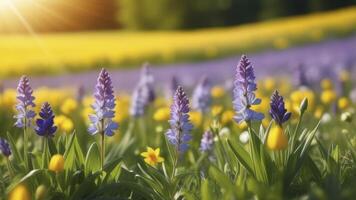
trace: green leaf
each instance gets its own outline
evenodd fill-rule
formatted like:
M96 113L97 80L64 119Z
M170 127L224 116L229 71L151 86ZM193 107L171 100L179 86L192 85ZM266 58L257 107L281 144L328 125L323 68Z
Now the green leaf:
M201 190L201 199L204 200L213 200L213 196L215 196L211 193L211 189L209 187L209 181L206 179L202 181Z
M236 190L235 186L234 185L226 175L226 174L222 172L216 167L212 165L209 169L209 175L219 184L221 188L223 188L227 194L230 194L227 196L231 196L235 194Z
M67 146L64 155L66 161L65 164L65 168L68 169L74 169L74 167L80 167L80 166L85 164L85 160L80 146L77 139L76 134L73 133L71 136ZM77 162L77 166L76 164Z
M236 157L242 165L251 175L255 175L254 170L253 172L253 167L251 158L249 154L241 145L237 143L236 145L231 145L233 144L229 141L231 140L227 140L228 144L230 148L233 152Z
M89 148L88 152L86 156L85 163L85 171L87 175L90 172L94 172L99 171L101 167L100 164L100 152L98 147L96 143L94 142Z
M19 163L23 162L23 159L17 148L12 136L8 131L7 133L7 137L11 148L12 154L16 162L17 161Z

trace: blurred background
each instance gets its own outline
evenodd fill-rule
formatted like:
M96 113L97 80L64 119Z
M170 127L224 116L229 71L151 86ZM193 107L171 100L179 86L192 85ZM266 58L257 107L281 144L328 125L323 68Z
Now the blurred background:
M137 68L147 61L154 67L162 66L153 70L154 73L166 75L162 79L170 79L177 67L184 73L196 71L197 76L203 71L213 74L220 72L216 79L224 79L223 74L229 75L241 54L250 54L257 68L264 68L263 73L268 73L273 68L289 74L288 67L300 64L309 64L317 66L333 65L343 63L353 63L356 40L354 34L356 30L356 0L181 0L8 0L0 0L0 74L5 86L12 87L20 75L25 74L35 77L35 85L45 84L51 86L67 83L63 80L75 80L79 85L93 78L97 71L103 67L110 68L121 77L121 83L134 81L138 77ZM78 80L78 74L87 74Z
M213 27L230 26L267 20L286 16L301 15L309 13L331 10L356 4L356 0L246 0L154 0L156 1L148 0L2 0L0 4L0 33L28 33L29 29L36 32L68 32L77 31L118 29L149 30L176 29L195 29L205 27Z

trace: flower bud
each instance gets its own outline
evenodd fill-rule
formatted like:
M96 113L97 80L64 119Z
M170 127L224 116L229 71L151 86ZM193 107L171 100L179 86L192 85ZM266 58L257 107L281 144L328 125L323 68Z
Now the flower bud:
M50 161L48 169L51 171L53 171L57 173L58 173L64 170L64 163L65 161L63 156L59 154L57 154L53 156L52 157Z
M47 188L46 186L42 184L43 185L38 186L36 190L35 197L36 200L42 200L46 199L47 193Z
M267 140L267 147L272 150L283 150L287 148L288 144L288 139L284 132L282 127L277 125L277 126L272 127L272 128L269 133Z
M303 115L306 110L307 110L308 106L308 99L306 98L304 98L301 103L299 109L301 115Z
M351 123L353 117L351 113L349 112L345 112L341 114L341 121L347 122Z
M31 195L27 187L23 184L20 184L18 185L10 192L8 200L31 200Z

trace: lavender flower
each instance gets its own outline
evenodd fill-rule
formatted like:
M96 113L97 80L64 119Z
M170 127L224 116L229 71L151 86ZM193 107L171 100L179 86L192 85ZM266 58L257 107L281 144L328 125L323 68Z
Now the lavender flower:
M0 138L0 150L5 157L9 157L11 155L11 151L9 143L4 139Z
M102 134L106 134L108 136L113 136L116 129L118 129L118 124L112 121L115 115L115 110L114 112L115 104L115 98L111 79L109 73L104 69L102 69L98 77L96 86L95 88L96 90L94 95L95 101L92 105L92 107L96 114L89 115L91 123L88 130L91 135L94 135L98 133Z
M177 151L182 153L186 151L188 148L188 144L187 144L191 139L190 131L191 131L193 127L189 120L189 101L186 95L181 86L178 86L178 87L175 94L173 98L173 103L171 106L171 118L169 121L171 127L172 128L168 130L166 134L169 141L172 144L176 147Z
M146 104L145 99L142 97L144 96L143 89L139 84L134 90L133 95L132 93L132 98L130 110L130 115L136 118L144 115Z
M282 126L283 123L287 121L288 121L291 116L291 113L286 110L284 102L283 97L279 95L278 91L275 91L271 97L271 99L270 104L271 108L269 112L271 116L275 121L278 125Z
M244 121L252 121L256 120L259 121L265 118L263 114L252 110L251 107L253 105L257 105L261 103L261 100L257 98L253 92L257 90L257 86L255 82L255 77L253 67L247 57L243 55L237 67L235 81L234 83L233 106L236 112L236 114L234 118L236 122L240 123Z
M203 136L201 140L200 149L202 152L208 152L212 150L213 149L214 141L214 137L212 132L210 131L206 131L203 135Z
M36 120L37 127L35 129L36 133L40 136L47 137L53 137L55 132L56 132L57 128L58 127L54 126L54 115L51 107L49 103L47 102L45 102L42 106L40 111L39 114L41 118L40 118Z
M17 89L17 100L18 102L16 106L16 110L18 111L18 114L14 116L17 119L15 123L15 126L21 128L28 127L30 126L32 121L36 114L35 113L31 108L35 107L34 101L35 97L32 95L33 91L30 85L29 80L26 76L22 76L19 82Z
M80 85L77 89L77 93L76 97L77 101L81 103L85 96L86 91L84 86L82 85Z
M211 101L211 97L210 92L211 86L209 81L207 77L204 76L201 80L197 87L195 89L193 93L192 102L192 108L198 110L202 112L206 112L208 109L210 105Z
M295 85L298 86L309 86L308 79L306 75L306 71L304 65L300 63L297 66L296 64L295 71Z
M139 84L143 89L142 88L145 100L144 98L146 104L153 102L155 100L156 96L154 89L154 78L150 71L149 64L147 63L145 63L142 68L141 77Z
M171 87L172 95L174 95L179 85L179 81L177 77L175 76L173 76L171 80Z

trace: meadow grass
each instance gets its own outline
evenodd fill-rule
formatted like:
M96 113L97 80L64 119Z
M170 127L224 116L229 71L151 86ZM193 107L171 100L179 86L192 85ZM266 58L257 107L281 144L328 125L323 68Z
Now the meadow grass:
M0 66L0 77L6 77L24 74L38 75L49 74L58 74L68 72L76 72L104 67L111 68L126 68L141 64L146 61L153 63L169 63L189 60L193 61L233 55L243 52L248 52L266 49L284 49L295 45L312 42L317 42L332 37L339 37L352 34L356 29L356 6L329 12L288 18L233 27L202 29L190 31L163 31L141 32L113 31L45 34L31 35L0 35Z

